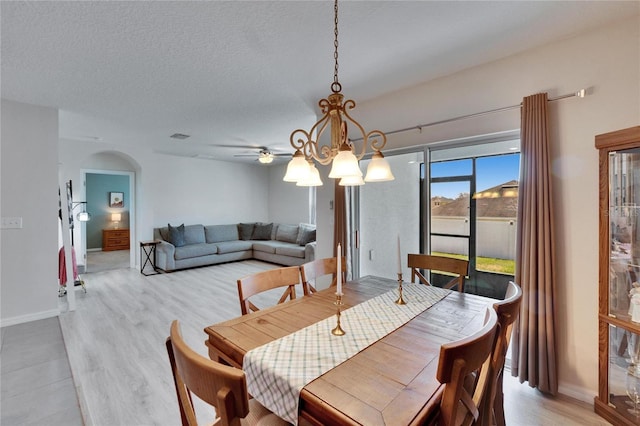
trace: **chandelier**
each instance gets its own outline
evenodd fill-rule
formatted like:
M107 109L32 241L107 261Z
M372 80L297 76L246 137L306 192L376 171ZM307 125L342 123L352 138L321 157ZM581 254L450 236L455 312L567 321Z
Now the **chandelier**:
M288 165L283 181L294 182L299 186L319 186L323 184L314 162L324 165L333 164L328 177L339 179L342 186L362 185L366 182L388 181L395 179L381 151L386 144L386 135L378 130L373 130L368 133L348 112L356 106L355 100L343 100L342 87L338 79L338 1L334 1L334 78L331 87L332 93L325 99L321 99L318 104L323 115L312 127L309 132L299 128L290 135L290 144L296 150ZM358 162L364 155L369 144L374 152L364 180ZM362 143L360 150L348 137L348 121L358 129ZM319 142L327 127L330 133L330 145L321 145Z

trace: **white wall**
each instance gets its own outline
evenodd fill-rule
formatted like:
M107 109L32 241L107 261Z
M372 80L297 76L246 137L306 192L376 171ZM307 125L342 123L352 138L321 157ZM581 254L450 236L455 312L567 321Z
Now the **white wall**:
M640 124L640 17L636 17L601 29L462 72L366 102L360 99L353 115L366 129L377 128L388 131L515 104L525 96L546 90L551 97L590 87L589 96L583 99L573 98L550 104L550 115L556 231L556 297L557 351L560 392L591 403L597 391L598 349L597 317L598 267L598 156L594 146L595 135ZM520 128L519 111L515 110L422 129L422 133L415 131L389 136L388 148L411 145ZM318 223L329 224L328 218L319 218Z
M56 164L58 144L58 110L2 100L1 107L1 143L0 147L1 167L1 204L0 209L2 217L22 217L23 229L1 229L0 234L0 265L1 323L4 326L58 315L58 265L57 261L58 213L58 169Z
M309 187L297 187L294 183L282 181L286 171L286 163L279 165L273 165L268 167L269 175L269 187L268 212L269 220L274 222L294 224L303 223L309 223Z
M108 164L96 163L98 152L117 152L135 166L136 178L136 241L151 239L153 235L153 228L168 224L220 224L269 220L268 204L269 196L268 171L261 166L157 154L144 147L135 148L102 143L93 144L64 140L60 144L60 159L63 175L68 179L79 179L80 170L86 168L108 168Z
M409 269L407 267L407 253L419 253L420 231L420 166L423 156L421 152L386 157L396 180L386 182L368 183L360 187L360 276L373 275L396 279L398 270L397 239L399 235L401 242L401 254L400 259L404 281L410 281ZM403 221L389 224L389 218L401 217Z

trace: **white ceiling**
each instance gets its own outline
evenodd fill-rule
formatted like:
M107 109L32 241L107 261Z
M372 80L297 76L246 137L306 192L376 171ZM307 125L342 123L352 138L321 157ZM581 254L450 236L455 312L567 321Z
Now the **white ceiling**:
M1 23L1 94L4 99L60 108L60 138L96 143L149 145L153 150L184 155L208 155L222 159L234 159L233 154L247 153L246 149L217 148L210 145L263 145L289 152L289 135L295 128L309 129L315 121L318 99L328 96L333 76L333 1L49 1L38 2L2 1L0 5ZM490 1L342 1L339 6L339 75L345 96L359 103L393 91L557 40L640 13L639 1ZM192 136L182 142L168 137L176 132Z

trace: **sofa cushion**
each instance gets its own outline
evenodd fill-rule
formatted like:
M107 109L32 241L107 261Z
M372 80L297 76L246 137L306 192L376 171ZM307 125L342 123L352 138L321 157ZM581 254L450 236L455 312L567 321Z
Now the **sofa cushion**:
M305 249L303 246L295 245L288 244L288 245L276 247L275 254L283 255L292 257L305 258Z
M234 224L229 225L216 225L206 226L205 229L206 243L214 243L239 240L238 226Z
M162 227L158 228L154 228L154 239L161 239L168 242L168 228L166 227Z
M315 225L307 224L299 224L299 232L297 238L296 243L301 246L305 246L307 243L312 242L316 240L316 229Z
M276 249L279 247L291 246L293 244L274 240L267 240L265 241L253 241L253 247L254 251L259 251L274 254L276 253Z
M252 237L253 232L255 224L256 223L239 223L238 226L239 238L242 240L250 240Z
M185 245L194 244L198 244L205 243L205 239L204 226L200 224L190 225L184 227L184 241Z
M252 242L240 240L232 241L221 242L216 244L218 249L218 254L222 254L229 253L244 251L252 249Z
M185 228L184 224L174 227L170 224L168 224L168 230L167 241L176 247L181 247L185 245L184 234L184 228Z
M251 239L256 240L270 240L272 231L273 225L272 223L256 223L253 232Z
M285 242L296 243L299 231L297 225L291 225L279 224L277 230L276 236L276 240Z
M218 247L214 244L199 243L201 244L193 244L185 245L180 247L176 247L174 256L175 260L179 260L184 259L209 255L218 253Z

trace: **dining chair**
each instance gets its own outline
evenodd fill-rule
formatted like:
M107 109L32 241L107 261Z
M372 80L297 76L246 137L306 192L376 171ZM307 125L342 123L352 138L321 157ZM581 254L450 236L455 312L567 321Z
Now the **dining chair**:
M439 362L436 377L444 386L437 417L433 424L443 426L472 425L479 419L479 405L488 389L488 378L491 372L491 356L497 325L497 316L495 310L487 307L487 313L483 327L474 334L463 339L442 345L440 351ZM475 372L477 378L472 389L465 388L465 379Z
M291 266L263 271L237 280L238 292L242 315L260 310L248 299L259 293L278 288L287 287L277 303L279 304L296 298L295 286L300 283L300 274L299 267L295 266ZM303 291L305 295L309 294L307 288L303 284Z
M510 341L513 325L519 314L523 294L520 286L513 282L509 282L504 300L496 303L493 306L498 318L498 326L494 346L492 351L491 372L492 375L489 384L489 389L483 402L481 409L483 420L483 424L495 424L499 426L505 426L504 409L503 378L505 360Z
M192 394L215 408L216 418L213 424L223 426L256 425L260 424L277 425L287 425L289 424L268 410L254 399L249 400L247 390L245 374L241 369L221 364L204 357L192 350L182 338L179 322L175 319L170 326L170 336L165 340L171 367L183 426L194 426L198 424L192 400Z
M307 288L310 293L318 292L315 286L317 278L331 274L333 275L330 287L337 285L337 257L328 258L318 259L304 264L300 266L300 272L303 284ZM346 280L346 258L342 255L341 261L342 279L344 283Z
M447 257L423 254L408 254L408 266L411 270L411 282L415 283L416 275L422 284L431 285L428 279L421 273L420 269L425 269L433 271L439 271L457 274L453 279L442 287L450 289L456 286L459 292L464 292L465 278L468 273L468 268L469 262L466 260Z

